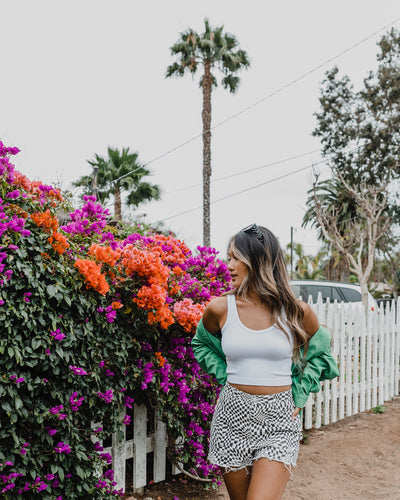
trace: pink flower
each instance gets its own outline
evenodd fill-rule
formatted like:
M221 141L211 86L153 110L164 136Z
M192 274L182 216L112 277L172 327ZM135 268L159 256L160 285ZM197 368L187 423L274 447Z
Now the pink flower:
M60 341L65 338L66 335L62 333L60 333L60 329L56 329L55 331L50 333L50 335L54 337L54 339Z
M134 404L134 398L128 397L130 396L125 396L125 400L124 405L127 407L131 409L132 407L133 402Z
M74 366L69 366L70 369L74 374L83 376L88 374L83 368L72 365Z
M72 411L78 411L78 409L81 405L84 400L84 397L78 398L77 399L78 394L77 392L73 392L69 399Z
M105 393L98 392L97 394L101 400L102 398L106 403L110 403L113 399L113 393L112 389L105 391Z
M71 449L68 444L66 444L63 442L59 442L55 448L54 449L55 453L67 453L65 454L71 453Z

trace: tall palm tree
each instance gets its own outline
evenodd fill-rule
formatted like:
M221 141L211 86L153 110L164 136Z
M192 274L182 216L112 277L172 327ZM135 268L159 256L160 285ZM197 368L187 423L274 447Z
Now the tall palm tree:
M171 47L171 54L177 57L176 61L167 68L166 77L179 76L184 76L185 72L196 73L199 67L203 69L199 84L203 91L203 109L202 113L203 129L203 245L210 246L210 188L211 166L211 97L212 87L217 85L217 80L214 74L214 70L220 70L223 75L221 82L224 88L233 93L237 91L240 79L235 74L242 68L248 68L250 64L246 52L238 48L238 42L233 34L223 33L223 26L212 28L205 18L205 33L199 34L191 29L181 33L179 41Z
M110 196L114 196L114 218L118 220L122 219L121 194L125 190L128 194L125 204L137 207L142 202L160 198L160 190L158 186L142 181L143 177L150 175L150 171L148 170L138 162L138 153L129 153L129 148L123 148L121 153L118 149L113 149L108 147L108 157L104 158L96 154L94 160L88 160L89 164L98 170L97 175L98 199L102 202L106 201ZM92 184L93 180L93 176L83 176L74 183L74 186L84 186L86 193L91 194L93 190Z

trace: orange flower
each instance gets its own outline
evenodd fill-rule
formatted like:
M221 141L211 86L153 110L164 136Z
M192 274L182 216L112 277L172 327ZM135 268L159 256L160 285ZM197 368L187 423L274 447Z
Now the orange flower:
M77 259L74 264L74 265L85 278L87 288L93 288L101 294L104 295L109 291L109 285L106 280L104 275L101 272L101 268L94 262L89 260L81 259Z
M30 216L34 222L38 227L43 227L46 232L53 233L57 232L58 224L57 218L51 214L49 208L44 212L39 212L31 214Z
M123 307L123 304L122 303L118 301L113 301L111 305L112 305L112 309L114 310L119 309Z
M122 265L127 276L130 276L135 273L142 277L147 278L149 283L160 285L166 288L169 275L169 270L163 263L161 259L157 254L157 252L149 251L138 248L131 245L127 245L122 252Z
M186 271L182 270L182 268L178 266L175 266L173 269L173 273L177 276L185 275L186 273Z
M158 322L163 329L167 329L170 325L174 323L173 315L170 309L166 305L156 310L148 312L148 318L149 324L153 324Z
M62 233L55 232L53 235L48 238L48 242L52 245L53 249L60 255L64 253L67 249L69 247L69 243L67 241L66 237L61 234Z
M161 352L155 352L155 356L157 359L161 367L163 367L166 361L166 360L161 354Z
M205 306L202 304L194 304L190 298L186 298L181 301L174 304L174 315L178 323L183 327L186 332L191 332L197 325L203 313Z
M161 308L165 305L166 291L160 286L155 284L151 284L150 286L145 285L140 288L136 296L132 301L140 307L147 310L153 309L157 309Z
M107 264L111 266L114 266L116 262L119 258L121 254L120 250L115 251L110 247L104 247L93 243L89 249L89 254L95 257L99 261Z
M14 180L13 184L14 184L21 187L26 191L30 191L31 189L31 183L29 179L23 174L20 172L16 170L14 170Z

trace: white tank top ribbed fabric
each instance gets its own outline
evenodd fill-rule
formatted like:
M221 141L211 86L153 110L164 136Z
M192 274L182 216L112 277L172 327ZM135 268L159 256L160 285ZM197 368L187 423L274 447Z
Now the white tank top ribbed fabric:
M227 295L228 309L227 319L222 329L222 347L227 363L227 381L235 384L273 386L291 385L291 370L293 350L293 336L287 324L282 324L289 337L276 325L262 330L253 330L245 326L241 321L238 314L235 295Z

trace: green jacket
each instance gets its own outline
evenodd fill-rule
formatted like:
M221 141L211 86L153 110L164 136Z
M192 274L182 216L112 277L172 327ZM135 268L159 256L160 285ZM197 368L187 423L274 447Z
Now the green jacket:
M304 357L302 348L300 351L300 357L298 361L292 363L292 389L294 400L296 407L302 408L306 403L310 392L316 393L320 391L320 382L324 380L331 379L339 376L337 364L331 353L330 347L331 337L329 330L325 327L321 325L317 331L311 338L309 342L308 349ZM200 319L196 333L191 342L194 354L201 368L210 374L214 376L219 384L224 385L227 379L226 368L226 358L222 350L220 335L213 335L207 331Z

